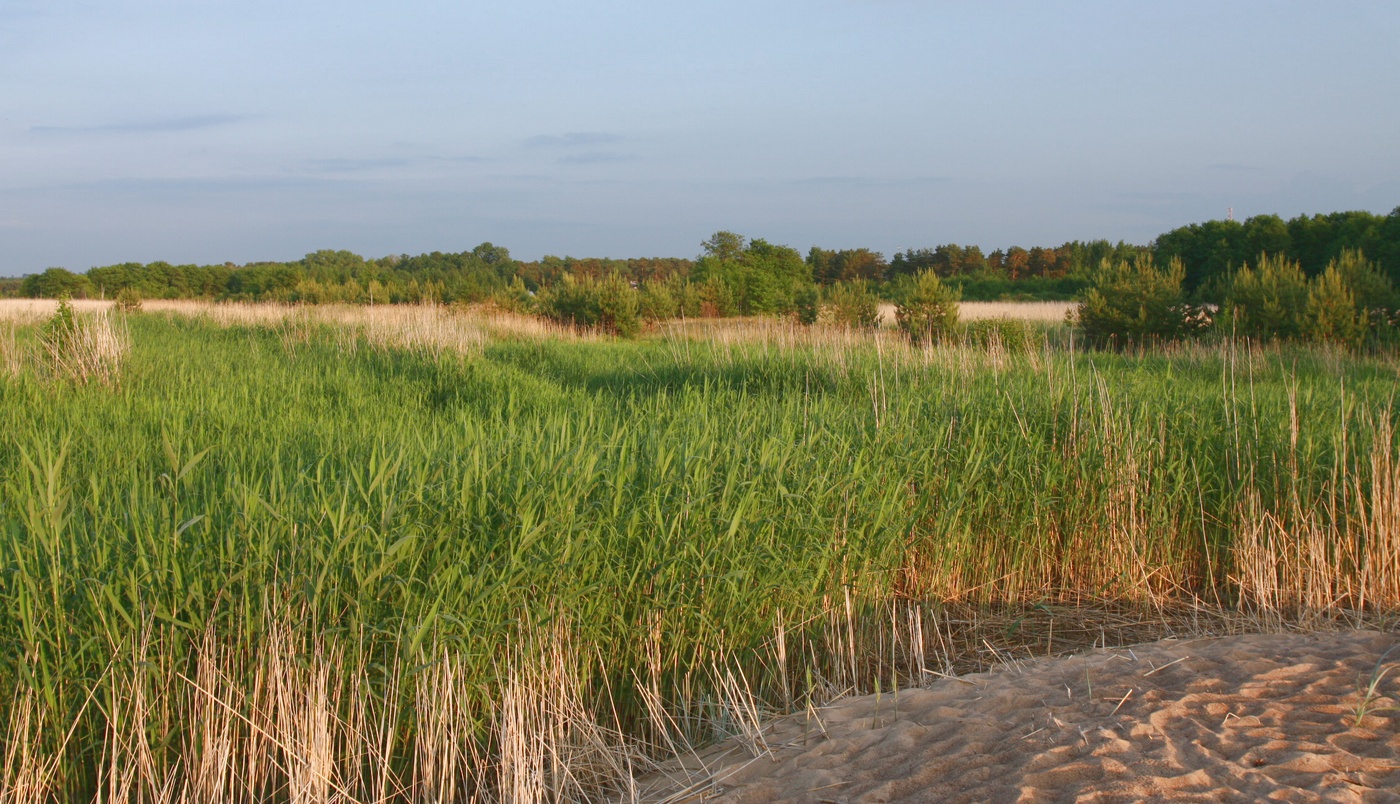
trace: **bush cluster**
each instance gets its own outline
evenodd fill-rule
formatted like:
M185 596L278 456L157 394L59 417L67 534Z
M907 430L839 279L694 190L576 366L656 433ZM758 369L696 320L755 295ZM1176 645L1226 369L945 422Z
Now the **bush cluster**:
M1309 280L1296 261L1267 254L1233 272L1219 285L1223 302L1218 307L1189 304L1183 288L1183 267L1175 258L1164 270L1147 259L1101 263L1077 310L1077 322L1091 341L1100 345L1123 346L1175 340L1206 331L1264 341L1333 343L1350 347L1395 338L1397 298L1389 279L1359 252L1349 250L1332 260L1321 274Z
M135 287L129 286L120 289L115 298L115 305L118 310L128 313L141 312L143 300L141 293Z
M832 324L857 329L873 329L879 327L879 299L863 281L836 282L828 291L821 312Z
M898 327L916 344L926 344L952 333L958 325L960 292L944 284L933 270L926 270L917 275L913 284L904 298L896 307L896 319Z
M559 283L542 291L536 299L540 313L550 320L580 328L593 329L627 338L636 336L641 329L639 294L625 279L615 273L602 279L565 275Z
M1174 340L1188 334L1195 314L1187 304L1181 287L1184 271L1180 262L1174 260L1165 269L1155 265L1148 255L1135 260L1103 261L1091 279L1091 284L1079 306L1077 316L1079 324L1090 341L1099 345L1122 346Z

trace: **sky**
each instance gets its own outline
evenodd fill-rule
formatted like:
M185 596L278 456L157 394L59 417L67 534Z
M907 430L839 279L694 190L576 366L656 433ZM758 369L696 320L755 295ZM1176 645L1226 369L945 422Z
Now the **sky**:
M426 0L3 0L0 4L0 276L127 262L210 263L291 260L318 249L348 249L369 257L467 249L488 240L519 258L695 256L708 235L723 229L795 247L871 248L887 254L950 242L993 248L1103 238L1143 243L1176 226L1210 219L1362 209L1388 214L1400 201L1400 5L1384 1L938 2L931 0L796 0L601 2Z

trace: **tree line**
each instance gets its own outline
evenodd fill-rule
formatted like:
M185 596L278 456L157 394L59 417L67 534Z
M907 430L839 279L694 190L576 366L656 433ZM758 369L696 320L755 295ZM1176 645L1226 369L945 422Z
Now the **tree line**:
M564 310L561 317L587 320L604 287L632 289L642 318L786 314L805 320L835 308L844 319L859 320L875 300L897 302L913 292L919 276L930 273L965 300L1068 300L1085 298L1102 264L1181 265L1183 298L1195 304L1222 304L1238 271L1273 256L1296 264L1306 280L1317 278L1345 252L1363 253L1392 284L1400 284L1400 206L1386 217L1363 211L1283 218L1266 214L1243 221L1217 220L1175 228L1144 246L1103 240L1073 241L1054 247L1011 247L984 253L979 246L951 244L902 251L890 258L867 248L835 250L812 246L805 256L791 247L721 231L704 241L696 258L671 257L608 259L547 256L537 261L515 261L507 249L487 242L467 251L366 258L348 251L321 250L294 261L212 265L175 265L165 262L116 264L77 273L59 267L0 284L0 294L39 297L107 298L197 298L227 301L376 304L407 303L494 303L510 309Z
M1400 283L1400 206L1386 216L1360 211L1298 216L1286 221L1276 215L1259 215L1243 221L1216 220L1179 227L1159 236L1152 244L1153 258L1160 266L1179 259L1183 269L1183 288L1201 301L1222 301L1232 275L1247 264L1254 263L1264 254L1295 262L1306 277L1318 277L1347 250L1365 253L1392 282Z
M717 311L776 312L791 295L777 290L784 282L826 288L845 283L862 283L888 298L920 271L931 270L972 299L1069 299L1086 286L1087 269L1105 257L1144 253L1146 247L1103 241L1073 242L1057 247L1011 248L984 254L979 247L950 244L901 252L888 261L882 253L865 248L835 250L812 246L805 257L794 249L722 231L703 243L698 258L659 257L618 259L547 256L537 261L517 261L503 248L486 242L466 252L399 255L368 259L348 251L321 250L295 261L210 265L131 262L91 268L83 274L56 267L18 279L0 279L0 296L110 298L126 289L150 299L196 298L223 301L270 301L320 303L482 302L520 287L532 294L560 283L568 275L577 280L601 280L616 274L636 288L645 283L711 283L705 303ZM726 293L715 290L714 283L724 283Z

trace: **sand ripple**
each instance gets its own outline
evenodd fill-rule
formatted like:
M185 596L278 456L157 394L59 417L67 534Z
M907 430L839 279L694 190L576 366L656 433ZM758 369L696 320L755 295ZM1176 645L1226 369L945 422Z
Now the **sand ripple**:
M927 688L842 700L812 716L794 715L773 722L765 734L773 754L755 759L731 746L720 746L704 758L714 784L674 800L744 802L904 802L1059 801L1120 802L1159 799L1179 801L1400 801L1400 713L1389 709L1400 697L1400 667L1383 678L1369 713L1358 720L1358 706L1383 653L1400 641L1398 634L1356 631L1299 635L1255 635L1155 643L1130 649L1105 650L938 682ZM1399 648L1385 662L1400 664Z

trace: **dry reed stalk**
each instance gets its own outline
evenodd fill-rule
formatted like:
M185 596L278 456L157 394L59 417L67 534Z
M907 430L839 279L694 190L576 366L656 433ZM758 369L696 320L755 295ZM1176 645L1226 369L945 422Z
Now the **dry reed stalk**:
M993 319L1000 318L1057 323L1066 321L1066 316L1077 308L1077 302L1055 302L1051 301L1033 302L988 302L964 301L959 303L959 317L963 320Z
M237 716L237 709L229 704L242 697L230 679L242 676L241 662L222 649L213 628L207 628L197 658L193 689L188 690L188 707L193 727L187 734L183 751L186 774L183 797L195 801L228 801L234 799L234 784L237 771L237 754L247 747L240 738L243 728Z
M1244 603L1276 618L1291 617L1306 612L1328 616L1341 612L1384 611L1400 609L1400 468L1395 459L1392 427L1384 415L1374 422L1374 441L1367 459L1368 478L1344 461L1334 486L1350 494L1350 503L1335 496L1317 500L1301 500L1295 490L1282 510L1265 510L1257 491L1247 490L1236 510L1231 558L1234 571L1231 577Z
M548 752L545 741L550 734L545 723L549 715L545 698L549 690L542 689L538 679L527 676L527 669L512 666L500 704L496 722L497 737L499 742L499 773L497 791L501 799L522 804L535 804L547 800L546 760Z
M272 326L295 314L300 306L278 303L219 303L190 300L148 300L142 303L145 312L165 312L190 317L203 318L221 327L244 326Z
M219 303L170 301L149 303L146 310L203 318L223 327L250 326L275 328L285 350L294 357L298 348L310 342L317 326L334 326L340 349L354 353L360 339L380 349L401 349L438 358L445 353L477 355L485 344L489 333L518 331L522 336L569 337L564 328L540 322L527 326L534 318L475 309L462 314L434 304L415 305L359 306L333 304L309 306L274 303Z
M356 788L363 801L386 802L405 797L409 788L394 770L395 753L399 746L399 726L405 713L402 709L403 678L401 668L396 665L389 670L378 692L362 660L355 672L354 697L346 716L345 765L351 772L358 768L358 782Z
M1072 312L1078 307L1076 302L1001 302L963 301L959 304L959 318L964 321L988 319L1007 319L1056 323L1065 322L1067 314ZM879 306L880 320L883 326L892 327L896 326L896 305L887 303Z
M120 375L121 365L131 348L130 335L124 323L117 323L107 311L102 310L89 314L79 315L74 318L72 331L60 339L41 341L53 374L81 383L95 381L107 386L115 385Z
M633 674L637 684L637 691L647 714L646 725L649 729L646 736L649 752L655 754L661 753L672 756L693 752L693 747L676 717L666 706L666 695L663 689L663 675L666 669L663 658L663 643L665 635L663 612L656 610L647 614L647 625L642 652L646 675L645 680ZM687 711L686 699L682 698L681 712Z
M1374 440L1370 456L1371 483L1370 494L1365 496L1359 487L1356 494L1359 521L1364 545L1360 581L1359 607L1364 609L1368 606L1380 609L1400 609L1400 465L1393 450L1394 435L1389 416L1379 416L1375 425Z
M284 351L288 356L295 359L298 349L310 343L315 332L316 324L312 313L306 308L296 308L286 317L280 320L274 327Z
M391 315L388 308L379 308L357 317L348 317L345 322L359 329L366 341L380 348L399 349L440 358L444 352L467 355L480 353L486 341L486 332L482 323L472 318L453 314L440 306L431 305L415 308L396 308Z
M178 762L169 763L163 750L159 756L150 743L153 738L172 733L173 722L170 697L152 685L163 685L172 680L151 673L149 668L159 666L159 659L152 660L152 647L159 649L151 628L147 625L132 642L127 663L114 663L108 674L110 695L106 707L106 737L103 744L103 755L98 768L98 799L113 802L136 800L168 804L178 801Z
M721 732L737 738L739 743L752 757L771 756L772 752L763 734L766 722L777 712L769 710L755 694L742 668L737 666L722 668L714 665L710 668L718 703L724 715L720 723Z
M463 309L463 315L469 320L479 322L493 339L509 339L528 340L546 338L582 342L598 341L609 337L595 330L582 329L551 321L538 316L512 312L490 305L471 305Z
M606 796L612 799L637 800L636 776L654 767L637 745L623 734L612 711L613 725L605 727L584 700L585 668L574 639L562 622L557 622L545 632L528 634L513 648L494 722L499 751L495 791L500 800L515 802L557 802L591 800ZM605 702L611 704L610 693L605 693Z
M352 800L345 791L336 761L335 743L340 722L335 713L339 710L343 661L339 651L327 648L317 640L309 647L299 642L286 626L272 629L266 660L269 664L274 712L272 737L280 749L287 787L286 794L291 804L323 804L327 802Z
M61 757L44 757L40 748L48 728L43 709L37 699L37 693L31 688L18 689L10 707L7 728L0 749L4 758L0 768L0 804L45 804L56 797L55 782Z
M0 372L15 378L22 372L24 363L24 355L16 340L15 326L12 322L0 322Z
M470 685L459 657L444 652L431 668L419 674L415 694L417 728L414 737L415 758L413 789L418 799L424 801L456 801L479 795L482 785L481 774L485 766L473 733L473 719L469 703Z

